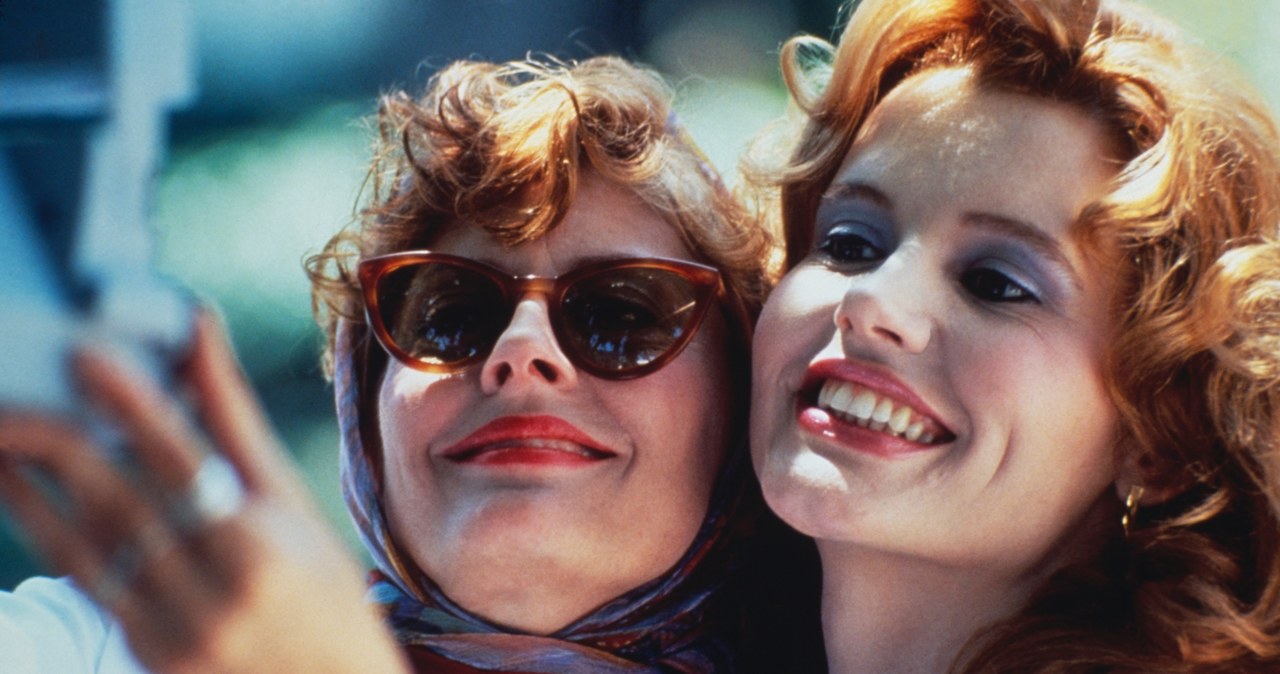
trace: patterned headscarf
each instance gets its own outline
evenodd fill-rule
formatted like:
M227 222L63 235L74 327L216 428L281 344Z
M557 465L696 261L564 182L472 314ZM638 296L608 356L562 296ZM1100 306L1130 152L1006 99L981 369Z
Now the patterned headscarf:
M732 576L733 552L742 536L732 526L740 517L750 473L744 446L730 451L713 491L707 515L688 550L669 572L607 603L551 635L539 636L514 632L486 621L454 603L398 547L389 529L380 497L380 474L376 428L362 431L361 396L370 396L377 386L361 380L368 363L367 350L377 348L362 325L341 321L336 338L334 384L342 442L341 475L344 497L357 529L375 564L368 597L383 608L399 642L409 648L424 648L441 657L485 671L560 674L667 672L699 673L735 671L730 650L722 638L736 620L720 602L719 591Z

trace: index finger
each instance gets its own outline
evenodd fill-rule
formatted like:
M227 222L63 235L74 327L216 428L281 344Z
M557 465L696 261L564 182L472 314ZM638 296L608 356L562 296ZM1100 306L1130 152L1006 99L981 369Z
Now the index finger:
M78 351L75 357L75 370L86 393L94 404L108 414L110 422L123 433L131 454L145 470L148 478L171 490L182 489L193 479L207 446L197 429L192 426L183 407L151 377L129 366L123 357L97 346L89 346Z
M206 430L225 457L235 466L245 484L251 491L272 490L300 496L305 490L299 481L290 479L294 474L253 390L244 374L216 317L207 310L202 310L197 317L192 353L186 369L186 380L195 393L195 403Z

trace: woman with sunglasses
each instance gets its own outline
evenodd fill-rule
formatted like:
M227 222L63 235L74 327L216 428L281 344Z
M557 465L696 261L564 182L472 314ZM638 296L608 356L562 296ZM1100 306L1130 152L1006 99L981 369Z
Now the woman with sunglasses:
M717 629L716 587L724 583L732 551L758 516L742 481L750 475L742 449L750 324L765 291L766 237L747 219L670 113L667 92L653 76L614 59L591 59L571 69L459 64L440 73L423 99L385 98L380 117L385 153L376 169L375 197L358 230L341 233L311 265L331 347L344 439L344 489L379 572L374 587L402 641L485 668L546 659L546 671L595 671L618 658L685 672L721 668L723 647L706 638Z
M751 477L744 444L750 326L766 288L767 236L746 217L670 114L669 93L655 75L610 57L571 65L457 63L438 73L420 101L398 93L384 98L379 114L380 142L368 205L357 226L338 234L309 264L342 430L343 493L375 566L369 591L413 670L426 672L710 672L822 668L816 620L816 574L804 574L805 547L766 514ZM195 387L210 431L244 485L238 508L211 508L191 430L155 412L126 410L119 415L153 487L126 500L124 489L89 486L62 447L30 438L25 460L46 465L88 508L129 514L102 536L56 522L19 472L0 466L5 483L18 486L17 515L37 536L47 523L75 549L45 545L50 557L115 613L142 661L158 670L197 671L210 664L236 671L396 671L395 652L350 606L349 570L331 543L311 562L312 521L301 534L288 528L300 516L276 475L287 475L259 423L240 424L235 415L255 416L250 402L218 388L230 368L205 356L203 333L193 363ZM90 388L111 408L132 405L130 384L91 357L84 370ZM254 520L258 508L285 513L271 522ZM0 428L5 445L18 445L19 431ZM130 551L128 576L121 578L120 550Z
M1122 3L1070 0L867 0L859 5L835 50L807 39L785 49L788 79L807 116L793 154L777 178L789 270L767 301L756 332L751 444L765 499L787 523L816 538L823 569L823 621L832 672L918 671L980 673L1097 673L1117 671L1280 672L1280 146L1275 126L1251 92L1159 20Z
M804 38L784 49L787 77L808 118L784 170L771 174L780 193L789 271L768 300L757 328L751 442L766 500L785 521L817 539L822 564L824 628L832 672L1280 672L1280 148L1274 124L1252 95L1162 22L1122 2L989 0L867 0L859 5L836 48Z

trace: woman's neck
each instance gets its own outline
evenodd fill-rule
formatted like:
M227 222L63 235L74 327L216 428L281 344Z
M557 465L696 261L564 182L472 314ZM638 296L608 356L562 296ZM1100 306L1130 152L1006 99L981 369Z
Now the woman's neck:
M1014 612L1027 598L1033 584L1015 582L1007 576L975 569L952 566L847 544L818 541L823 570L822 614L828 659L832 674L947 673L960 649L981 629Z

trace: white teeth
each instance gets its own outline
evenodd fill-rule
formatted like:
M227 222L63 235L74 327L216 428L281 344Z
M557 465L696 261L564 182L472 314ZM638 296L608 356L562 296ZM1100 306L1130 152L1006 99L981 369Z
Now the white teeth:
M829 404L832 409L844 411L847 413L852 413L856 416L860 416L850 410L850 404L853 399L853 391L851 386L839 386L832 395Z
M895 434L902 434L908 427L913 410L906 406L902 406L897 409L889 420L888 425Z
M927 421L908 405L900 404L889 398L880 396L869 389L847 382L831 379L825 382L818 393L818 406L830 411L838 418L849 423L854 423L862 427L904 438L909 441L930 444L935 436L924 431Z
M830 407L829 402L833 391L838 385L832 380L828 380L821 388L819 393L817 402L819 407L826 408Z
M873 411L876 406L877 399L876 395L868 390L863 390L854 397L848 412L859 418L866 419L871 418Z

